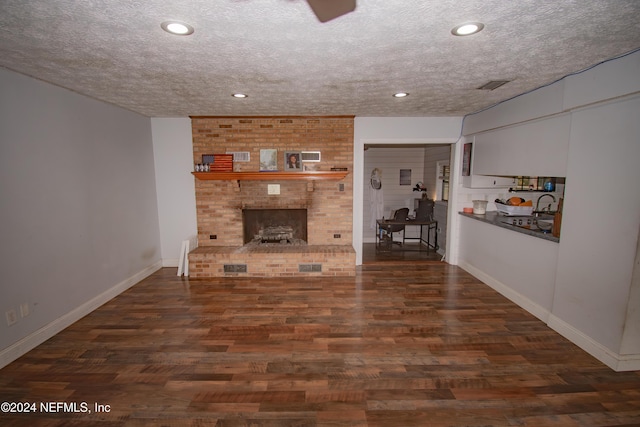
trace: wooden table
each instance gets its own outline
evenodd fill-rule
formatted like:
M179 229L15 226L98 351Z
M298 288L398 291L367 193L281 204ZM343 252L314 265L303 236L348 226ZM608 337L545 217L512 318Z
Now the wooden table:
M437 234L437 226L438 222L434 220L428 221L407 220L405 221L379 219L375 221L377 222L376 238L376 251L391 251L393 244L393 232L388 231L390 227L394 225L413 226L420 226L420 237L406 237L406 232L403 232L403 243L407 240L418 240L420 244L418 250L422 250L422 243L426 244L427 250L433 249L434 251L438 251ZM432 229L434 233L434 242L432 245L430 240ZM427 226L426 240L424 239L423 226Z

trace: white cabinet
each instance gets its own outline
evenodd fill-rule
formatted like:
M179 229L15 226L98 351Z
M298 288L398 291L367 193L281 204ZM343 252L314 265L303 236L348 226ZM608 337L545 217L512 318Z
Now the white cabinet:
M549 176L562 177L566 175L571 120L569 114L557 116L533 121L481 133L475 135L472 150L471 170L473 175L512 176Z
M516 183L516 177L487 176L489 175L472 175L462 177L462 183L463 187L470 188L506 188L515 187Z

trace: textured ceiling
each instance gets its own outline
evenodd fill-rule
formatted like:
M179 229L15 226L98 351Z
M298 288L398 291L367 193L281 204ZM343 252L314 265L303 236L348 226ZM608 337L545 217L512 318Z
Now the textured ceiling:
M154 118L196 115L345 115L368 116L459 116L476 111L640 47L640 0L358 0L356 11L326 23L319 23L305 0L0 0L0 65L7 68ZM160 23L173 18L193 25L196 32L190 36L173 36L161 30ZM449 32L454 26L467 21L483 21L486 29L475 36L455 37ZM513 80L492 92L475 89L490 80ZM390 96L397 91L410 92L409 98L397 99ZM230 97L233 92L244 92L250 97L241 100Z

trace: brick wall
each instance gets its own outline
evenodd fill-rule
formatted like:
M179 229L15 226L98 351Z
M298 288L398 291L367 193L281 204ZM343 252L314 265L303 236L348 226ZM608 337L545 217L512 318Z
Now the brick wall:
M308 217L308 244L313 245L352 245L352 214L353 178L350 172L343 181L315 181L311 183L306 181L204 181L196 180L196 200L199 246L242 246L242 208L306 208ZM260 149L278 149L278 171L284 171L284 151L321 151L321 162L317 164L320 170L328 170L332 167L347 167L349 171L353 170L353 117L192 117L192 127L194 163L202 163L202 154L217 154L232 151L250 151L250 163L235 163L236 171L259 171ZM267 195L267 184L280 184L281 195ZM215 240L210 239L211 234L217 236Z

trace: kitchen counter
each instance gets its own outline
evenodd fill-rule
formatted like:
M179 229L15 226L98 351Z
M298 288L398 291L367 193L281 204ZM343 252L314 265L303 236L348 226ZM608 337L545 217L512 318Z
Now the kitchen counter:
M502 228L535 237L557 243L559 243L559 238L552 235L551 232L547 233L543 233L539 231L530 230L525 228L503 223L502 221L506 219L515 218L500 214L496 211L489 211L482 215L469 213L459 212L460 215L469 218L490 224Z

